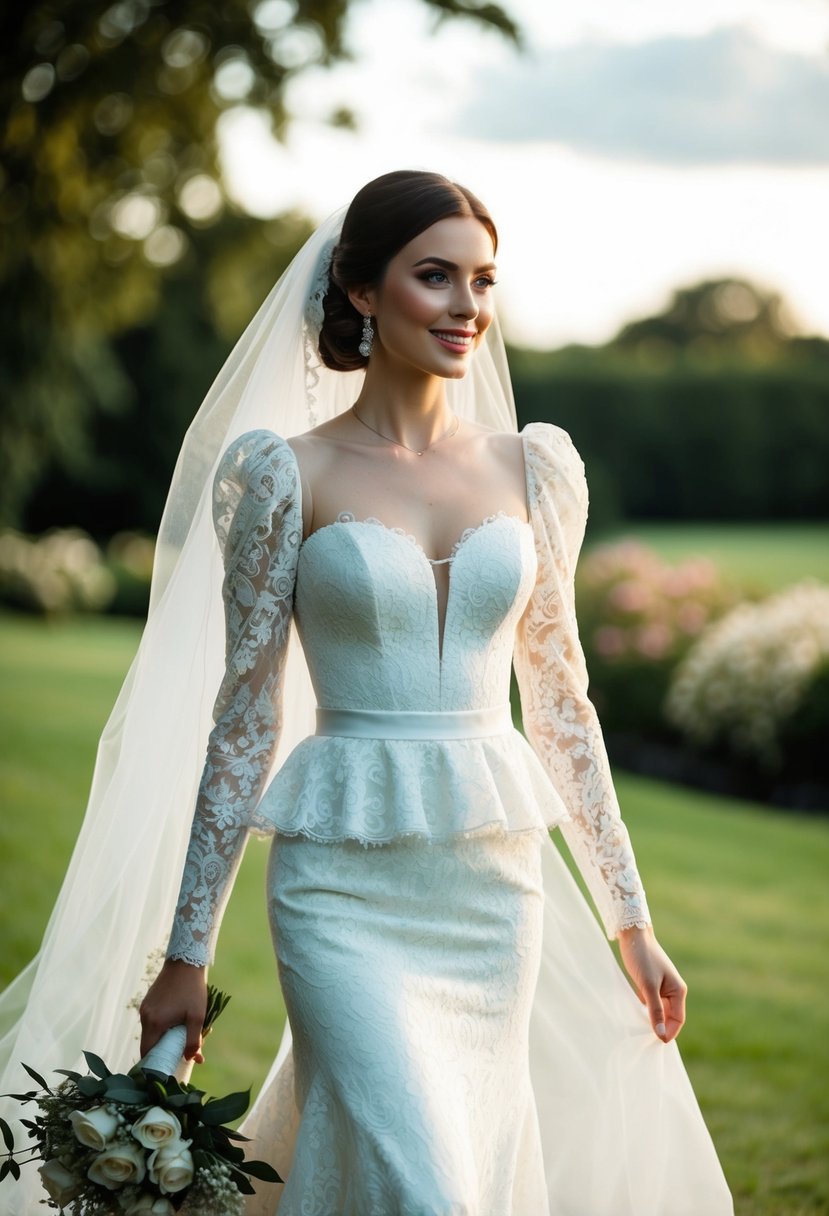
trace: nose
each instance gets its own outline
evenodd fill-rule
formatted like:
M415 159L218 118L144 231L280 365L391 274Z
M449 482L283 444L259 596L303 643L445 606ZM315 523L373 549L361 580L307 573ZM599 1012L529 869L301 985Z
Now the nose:
M474 293L470 284L459 281L454 290L450 310L450 316L471 320L478 316L479 308Z

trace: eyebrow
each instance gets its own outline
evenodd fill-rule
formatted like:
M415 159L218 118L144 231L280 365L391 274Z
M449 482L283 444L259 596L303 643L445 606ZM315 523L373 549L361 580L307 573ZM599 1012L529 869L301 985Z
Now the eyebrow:
M455 271L459 269L458 265L448 260L438 257L426 257L415 263L413 268L426 264L433 264L448 270ZM491 262L476 268L475 273L479 273L486 270L493 270L497 267L494 262Z

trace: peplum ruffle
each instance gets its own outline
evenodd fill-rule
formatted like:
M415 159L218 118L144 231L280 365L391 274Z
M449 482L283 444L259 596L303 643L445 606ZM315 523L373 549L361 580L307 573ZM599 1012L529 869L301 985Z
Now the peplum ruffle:
M517 730L484 738L433 741L373 739L317 735L306 738L289 755L261 798L251 826L256 833L302 835L323 842L354 840L366 845L381 845L405 837L419 837L438 842L489 831L520 832L545 831L569 818L566 808L531 747Z

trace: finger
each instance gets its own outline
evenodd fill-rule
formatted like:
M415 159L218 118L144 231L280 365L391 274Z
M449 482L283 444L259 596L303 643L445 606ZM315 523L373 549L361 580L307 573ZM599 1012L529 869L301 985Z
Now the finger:
M160 1039L164 1032L165 1028L152 1018L148 1016L142 1018L142 1031L140 1045L140 1057L143 1058Z
M666 998L664 1002L666 1013L666 1020L668 1036L666 1041L670 1041L677 1037L685 1022L685 995L684 991Z
M662 1000L658 990L652 987L648 987L645 992L646 1000L650 1021L656 1035L663 1041L667 1041L666 1015Z
M202 1021L197 1017L189 1016L186 1023L187 1029L187 1037L184 1052L185 1057L189 1060L194 1058L197 1053L200 1052L202 1044Z

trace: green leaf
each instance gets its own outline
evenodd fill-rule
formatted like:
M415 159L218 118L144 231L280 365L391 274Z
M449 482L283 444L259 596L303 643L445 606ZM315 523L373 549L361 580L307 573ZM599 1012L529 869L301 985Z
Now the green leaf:
M21 1062L24 1069L40 1087L42 1089L49 1090L49 1086L43 1077L28 1065Z
M107 1086L116 1085L120 1088L124 1087L132 1089L133 1088L138 1092L145 1093L149 1098L149 1091L147 1086L138 1079L129 1074L119 1073L112 1073L106 1080Z
M243 1194L247 1195L251 1195L255 1194L255 1189L249 1181L246 1175L231 1165L231 1177L238 1190Z
M81 1078L81 1074L75 1071L62 1069L55 1069L54 1071L58 1074L66 1077L71 1080L76 1082Z
M189 1100L189 1095L175 1094L166 1098L165 1106L169 1109L185 1109L188 1105L192 1105Z
M237 1167L242 1170L247 1174L260 1180L279 1183L283 1181L276 1171L269 1163L259 1160L250 1160Z
M91 1076L81 1077L77 1084L77 1088L82 1095L86 1097L98 1097L104 1094L106 1087L104 1082Z
M209 1101L202 1109L200 1117L203 1122L209 1125L217 1125L233 1120L241 1115L246 1111L250 1101L250 1089L230 1094L223 1098Z
M84 1051L83 1054L92 1073L100 1079L105 1079L112 1074L102 1059L92 1052Z
M214 1142L210 1134L210 1130L206 1127L202 1125L198 1125L192 1130L191 1137L193 1145L208 1152L212 1150L214 1146Z
M250 1143L252 1138L247 1136L236 1130L228 1128L223 1129L224 1135L230 1139L241 1142Z
M117 1087L113 1087L112 1089L108 1089L105 1094L106 1098L111 1101L123 1103L127 1105L141 1105L146 1103L146 1096L143 1092L125 1088Z
M212 985L207 986L208 999L202 1032L205 1036L210 1033L215 1022L224 1010L231 999L230 995L223 992Z
M14 1151L14 1137L9 1125L4 1119L0 1118L0 1133L1 1133L7 1149L10 1153Z
M0 1183L9 1175L17 1181L20 1177L20 1164L11 1156L0 1165ZM37 1160L37 1158L33 1158L30 1160Z

